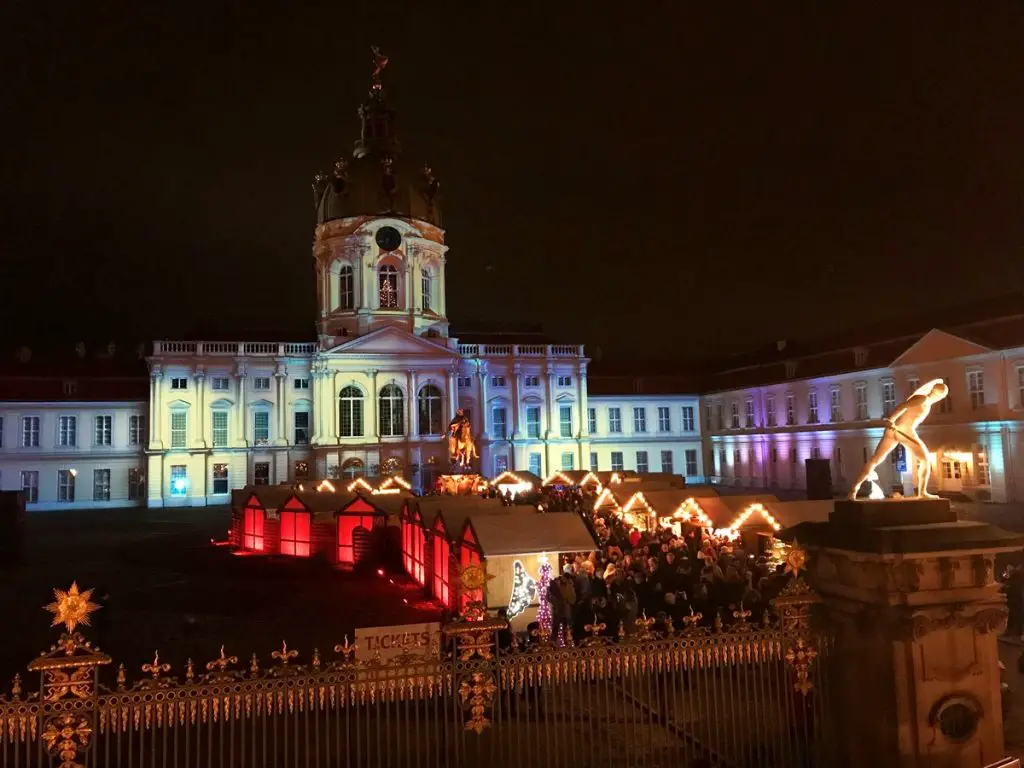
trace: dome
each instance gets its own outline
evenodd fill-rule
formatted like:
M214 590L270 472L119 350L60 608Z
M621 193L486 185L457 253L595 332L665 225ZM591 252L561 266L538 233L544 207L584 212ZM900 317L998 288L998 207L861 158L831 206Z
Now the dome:
M345 217L372 215L388 215L416 219L440 226L441 214L439 203L440 184L429 165L415 163L404 158L394 129L395 113L386 103L379 82L375 81L368 100L358 108L362 126L360 139L356 143L351 157L338 158L330 174L319 174L314 181L314 200L318 224Z

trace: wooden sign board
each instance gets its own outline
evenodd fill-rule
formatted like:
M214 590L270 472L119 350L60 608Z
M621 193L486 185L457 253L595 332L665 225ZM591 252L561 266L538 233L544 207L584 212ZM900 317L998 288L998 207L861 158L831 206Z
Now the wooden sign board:
M356 659L360 661L369 661L375 658L386 661L404 653L427 657L432 647L439 649L441 641L440 624L435 622L421 624L399 625L380 627L358 628L355 633L356 649Z

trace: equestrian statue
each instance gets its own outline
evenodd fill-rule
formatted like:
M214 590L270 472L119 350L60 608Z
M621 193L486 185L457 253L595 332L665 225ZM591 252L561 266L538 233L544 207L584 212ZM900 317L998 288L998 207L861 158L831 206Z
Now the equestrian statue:
M470 420L462 408L458 408L454 417L449 424L448 439L450 459L453 469L459 472L465 472L471 469L471 461L479 457L472 431Z

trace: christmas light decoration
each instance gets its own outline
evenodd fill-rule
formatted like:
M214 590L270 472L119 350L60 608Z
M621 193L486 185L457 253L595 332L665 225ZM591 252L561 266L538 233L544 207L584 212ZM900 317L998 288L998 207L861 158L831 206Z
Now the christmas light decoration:
M538 601L537 620L545 633L550 634L552 623L551 605L548 599L548 591L551 581L552 567L546 557L542 556L539 568L538 581Z
M519 560L515 560L513 564L513 586L508 607L507 618L511 620L524 612L537 598L537 583L526 571L524 564Z
M543 481L544 486L550 485L560 481L559 484L568 485L573 485L573 483L569 477L560 471L556 471Z
M752 514L756 512L776 531L780 530L782 526L766 508L760 503L755 502L746 507L727 529L714 532L718 535L726 536L733 539L739 537L739 530L746 522Z
M372 493L373 489L369 482L362 477L358 477L347 486L347 491L352 492L361 487Z
M327 491L332 493L336 491L335 487L329 480L325 479L320 482L320 484L315 488L319 492Z

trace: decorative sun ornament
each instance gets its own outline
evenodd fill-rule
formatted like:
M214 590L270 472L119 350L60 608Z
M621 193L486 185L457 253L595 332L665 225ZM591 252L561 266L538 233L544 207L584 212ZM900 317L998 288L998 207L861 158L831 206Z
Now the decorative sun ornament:
M784 572L799 577L801 571L806 570L808 557L806 552L795 540L785 559L785 567Z
M469 565L461 570L460 577L460 584L463 590L470 591L482 590L485 586L487 582L495 577L486 573L485 569L478 565Z
M73 582L70 588L66 591L54 589L55 602L45 605L44 609L54 614L52 625L53 628L63 623L68 632L73 632L77 625L90 626L90 615L102 606L90 601L94 589L80 591L77 583Z

